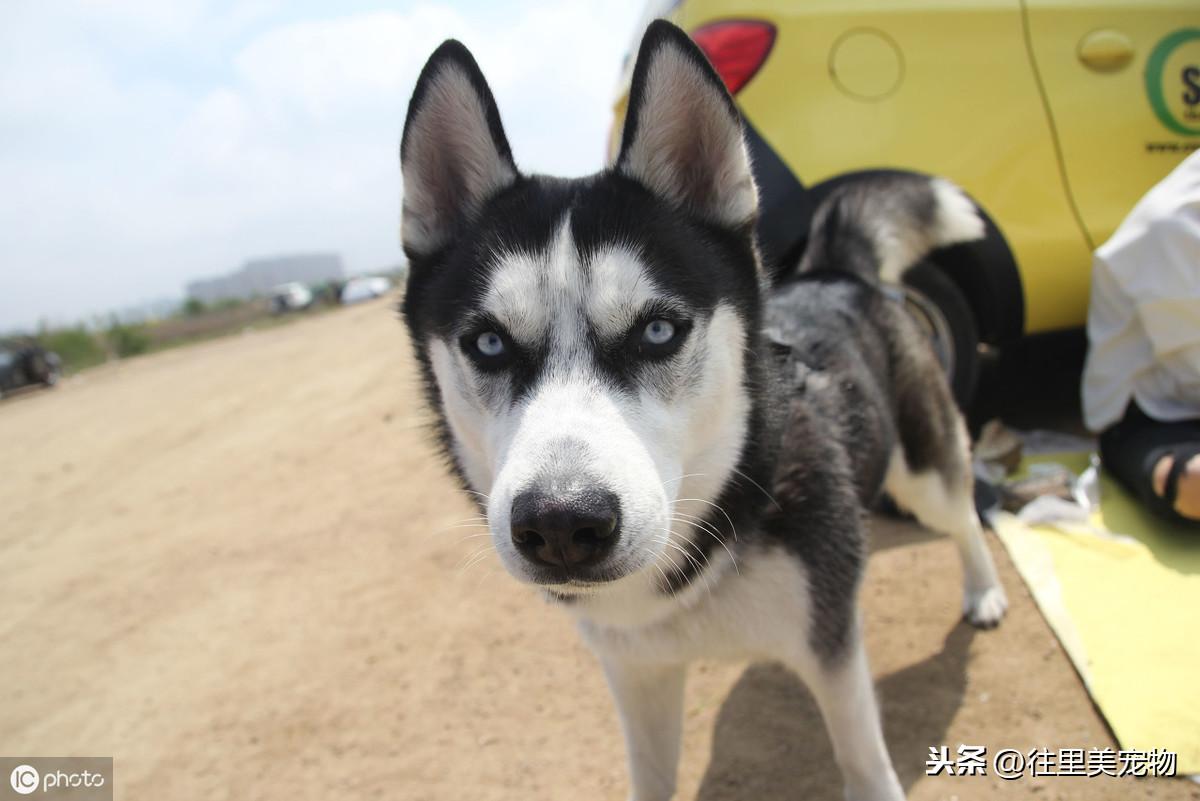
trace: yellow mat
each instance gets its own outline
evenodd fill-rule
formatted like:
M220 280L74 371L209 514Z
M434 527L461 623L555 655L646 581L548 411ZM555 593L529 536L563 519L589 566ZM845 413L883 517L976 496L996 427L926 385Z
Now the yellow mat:
M1177 752L1179 774L1200 774L1200 531L1174 526L1151 515L1107 475L1101 478L1101 510L1092 516L1091 526L1065 524L1061 527L1027 526L1011 515L1001 514L994 520L995 528L1043 613L1066 650L1122 748L1146 751L1156 748ZM1057 462L1078 473L1088 466L1085 453L1036 458L1040 462Z

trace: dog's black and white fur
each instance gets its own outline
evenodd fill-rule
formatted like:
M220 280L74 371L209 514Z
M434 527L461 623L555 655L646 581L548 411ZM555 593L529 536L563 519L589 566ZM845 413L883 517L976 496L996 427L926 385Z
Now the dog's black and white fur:
M929 527L956 538L965 570L964 613L974 625L995 626L1007 607L973 507L967 434L930 346L885 286L933 248L980 237L984 228L972 202L948 182L914 177L875 179L840 189L819 210L803 261L770 288L753 239L758 198L736 109L717 75L685 34L663 21L646 31L635 67L622 145L612 168L575 181L522 174L515 165L493 97L474 59L453 40L434 52L413 91L401 147L404 188L402 235L411 270L403 309L451 469L485 509L495 547L508 571L571 613L602 664L619 709L628 751L634 800L667 799L674 791L686 663L697 658L774 659L790 665L810 686L824 715L850 799L897 799L903 796L883 740L854 602L864 563L864 511L883 490Z

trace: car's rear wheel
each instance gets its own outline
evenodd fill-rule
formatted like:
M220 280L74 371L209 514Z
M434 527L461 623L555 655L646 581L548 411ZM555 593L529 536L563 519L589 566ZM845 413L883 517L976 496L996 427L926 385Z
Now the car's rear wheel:
M29 355L28 370L29 380L39 382L46 386L53 386L58 383L61 373L61 362L56 354L39 351L35 351Z
M46 386L51 387L55 386L61 378L61 365L54 363L49 363L45 372L42 377L42 381Z
M955 398L961 409L968 409L973 398L979 375L978 333L973 314L963 293L943 271L930 262L922 262L908 272L904 279L906 308L922 330L929 338L939 361L946 373Z

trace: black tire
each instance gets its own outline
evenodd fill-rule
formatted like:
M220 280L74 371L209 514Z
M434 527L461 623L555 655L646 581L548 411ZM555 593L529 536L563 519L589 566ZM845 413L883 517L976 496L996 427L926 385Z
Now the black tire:
M48 387L52 387L56 386L61 378L61 367L58 363L49 362L45 372L41 379L43 384Z
M956 402L964 412L968 410L973 399L979 376L978 332L973 313L964 295L954 282L932 262L922 262L905 274L904 283L906 307L919 326L929 337L939 361L946 371Z

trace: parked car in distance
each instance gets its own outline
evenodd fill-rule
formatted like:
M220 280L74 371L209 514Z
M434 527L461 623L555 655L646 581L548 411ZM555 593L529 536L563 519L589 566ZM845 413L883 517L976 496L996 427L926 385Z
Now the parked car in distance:
M880 168L944 176L964 187L989 219L987 241L940 250L907 275L909 307L931 336L962 404L970 400L977 376L979 343L1001 347L1027 335L1080 327L1086 318L1092 250L1106 240L1140 197L1200 145L1200 6L1193 0L1099 0L1064 3L1053 0L986 0L957 4L920 0L888 3L848 0L679 0L650 3L645 18L665 17L689 32L719 72L742 113L761 200L760 243L771 268L785 270L803 249L813 209L833 186ZM610 153L620 140L633 57L629 58L619 87Z
M270 307L273 314L279 314L306 309L313 303L314 297L310 289L301 283L291 282L277 286L272 290L270 300Z
M57 384L62 374L61 361L57 354L44 348L32 339L20 338L21 339L0 340L0 397L20 388L39 385L51 387Z
M380 297L388 292L392 286L391 281L385 277L377 276L365 276L350 279L342 289L340 299L342 304L348 305L369 300Z

